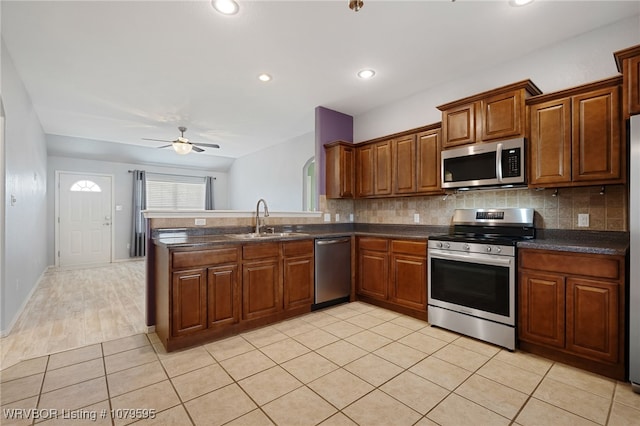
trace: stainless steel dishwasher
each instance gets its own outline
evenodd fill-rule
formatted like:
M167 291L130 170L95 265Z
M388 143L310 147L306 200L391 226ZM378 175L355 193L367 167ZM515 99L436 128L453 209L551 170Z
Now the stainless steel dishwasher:
M318 309L335 304L349 301L351 290L351 237L339 237L337 238L321 238L315 240L315 285L314 304L312 309Z

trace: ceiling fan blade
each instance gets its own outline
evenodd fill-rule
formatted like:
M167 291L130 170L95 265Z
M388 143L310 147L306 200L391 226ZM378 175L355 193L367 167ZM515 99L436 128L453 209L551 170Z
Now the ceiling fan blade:
M170 147L173 145L171 144L167 145L164 145L156 148L158 148L158 149Z
M203 152L206 150L197 147L192 144L192 150L196 152Z
M154 139L146 138L142 138L142 140L154 141L165 142L171 143L174 141L166 140Z
M193 145L195 145L207 147L215 148L219 148L221 147L217 144L201 143L194 143L192 142Z

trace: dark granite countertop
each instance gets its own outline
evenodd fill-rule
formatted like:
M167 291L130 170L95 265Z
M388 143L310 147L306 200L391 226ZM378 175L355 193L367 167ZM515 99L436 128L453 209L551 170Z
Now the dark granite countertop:
M596 254L615 255L626 255L629 248L629 233L625 232L601 231L552 230L548 229L542 229L536 231L536 239L532 240L518 242L518 248L526 248Z

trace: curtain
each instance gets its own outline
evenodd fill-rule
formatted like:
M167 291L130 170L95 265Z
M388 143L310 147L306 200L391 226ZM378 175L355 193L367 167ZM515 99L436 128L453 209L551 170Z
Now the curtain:
M146 224L143 216L142 211L146 209L146 172L143 170L133 170L133 213L132 230L130 248L130 257L140 257L145 256L146 252L145 248L146 242Z
M215 210L214 201L214 185L215 177L207 176L205 178L205 210Z

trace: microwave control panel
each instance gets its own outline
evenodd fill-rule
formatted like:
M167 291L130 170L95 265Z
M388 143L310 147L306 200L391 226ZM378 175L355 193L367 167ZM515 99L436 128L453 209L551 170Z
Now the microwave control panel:
M519 177L521 174L520 166L521 160L521 148L512 148L502 151L502 172L503 178L514 177Z

